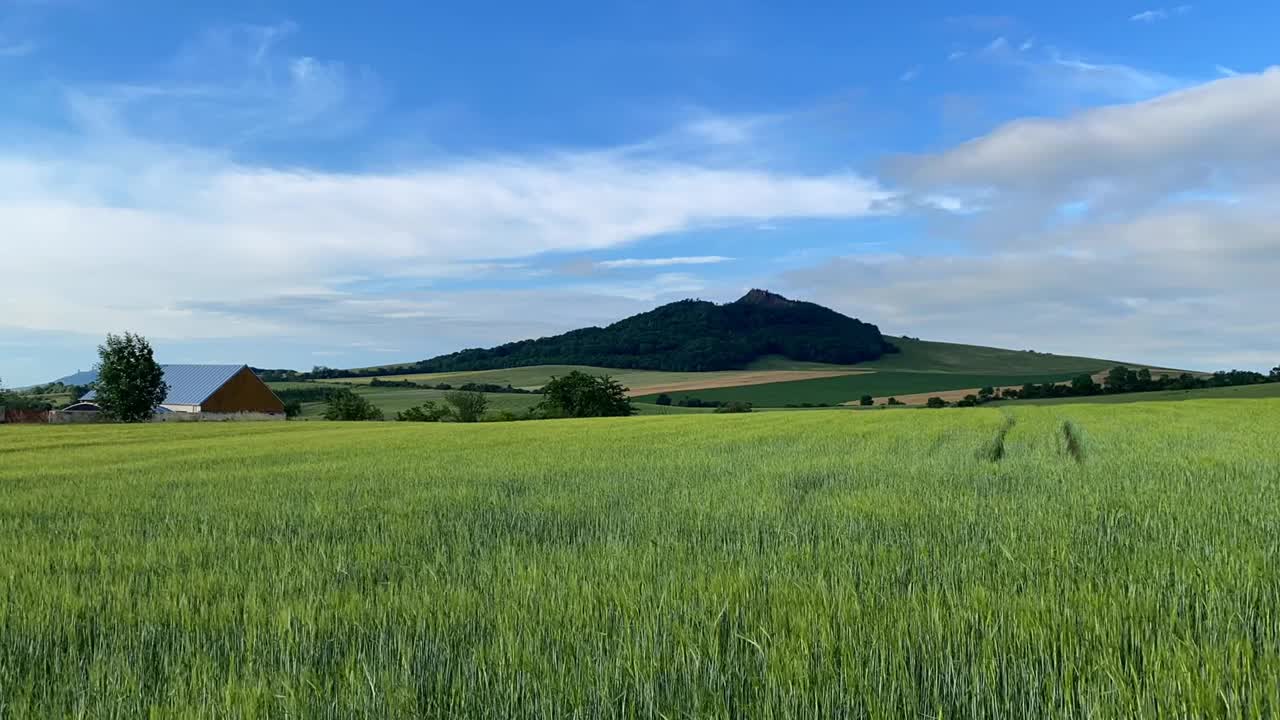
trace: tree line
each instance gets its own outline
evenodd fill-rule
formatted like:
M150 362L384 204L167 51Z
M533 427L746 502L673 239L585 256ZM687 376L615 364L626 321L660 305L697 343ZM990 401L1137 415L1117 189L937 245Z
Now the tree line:
M991 387L986 387L954 403L958 407L971 407L997 400L1042 399L1078 397L1161 391L1193 390L1254 385L1280 382L1280 366L1275 367L1266 375L1258 372L1238 370L1219 371L1205 377L1182 372L1176 376L1165 373L1155 376L1148 368L1135 369L1120 365L1112 368L1100 384L1089 374L1080 374L1067 383L1024 384L1021 388L1004 388L998 391ZM932 408L948 407L952 404L939 397L928 399L927 405Z

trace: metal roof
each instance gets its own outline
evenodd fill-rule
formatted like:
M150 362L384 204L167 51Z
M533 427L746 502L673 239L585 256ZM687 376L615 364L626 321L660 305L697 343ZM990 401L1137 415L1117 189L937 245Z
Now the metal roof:
M162 365L164 380L168 387L168 394L162 403L168 405L200 405L247 366L243 365ZM80 401L93 401L96 397L96 391L90 391Z

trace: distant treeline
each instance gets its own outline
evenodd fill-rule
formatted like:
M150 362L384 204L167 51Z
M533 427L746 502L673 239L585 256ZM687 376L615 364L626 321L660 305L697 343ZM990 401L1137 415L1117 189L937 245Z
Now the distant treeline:
M434 384L418 383L407 380L385 380L378 378L373 378L369 384L372 387L393 387L442 390L457 390L471 392L477 392L503 394L541 394L540 388L532 390L514 387L509 384L503 385L488 383L478 383L470 382L455 386L448 383L438 383Z
M953 404L958 407L971 407L995 400L1041 399L1079 397L1160 391L1192 390L1263 384L1280 381L1280 365L1268 375L1251 371L1233 370L1216 372L1205 377L1184 373L1174 376L1165 373L1155 376L1146 368L1135 370L1126 366L1116 366L1109 371L1102 383L1097 383L1090 374L1081 374L1068 383L1027 384L1019 388L1004 388L998 392L988 387ZM929 398L928 406L936 408L945 407L951 405L941 398Z
M1032 399L1085 396L1171 390L1190 390L1261 384L1280 380L1280 375L1274 372L1269 376L1258 372L1235 370L1216 372L1208 376L1196 376L1185 372L1175 376L1167 374L1153 376L1150 370L1145 368L1136 370L1123 366L1116 366L1109 371L1103 383L1099 384L1087 373L1074 378L1069 384L1028 384L1019 389L1004 389L1000 397L1014 399Z

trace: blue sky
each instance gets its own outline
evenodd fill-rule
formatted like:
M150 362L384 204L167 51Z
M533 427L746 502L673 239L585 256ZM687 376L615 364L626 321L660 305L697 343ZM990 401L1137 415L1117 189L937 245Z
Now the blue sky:
M167 362L245 362L266 367L359 366L401 361L609 321L685 296L727 301L756 285L827 304L891 333L1198 368L1269 368L1280 362L1274 283L1280 264L1280 75L1273 34L1280 8L1270 3L778 3L375 3L360 9L337 3L0 0L0 374L7 386L45 380L91 365L103 333L128 329L146 333Z

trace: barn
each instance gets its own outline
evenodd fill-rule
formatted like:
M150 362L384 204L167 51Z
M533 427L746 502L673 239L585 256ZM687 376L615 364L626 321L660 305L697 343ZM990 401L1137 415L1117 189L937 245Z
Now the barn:
M207 416L257 414L284 417L284 404L247 365L161 365L169 392L159 408L175 413L200 414ZM93 402L97 394L92 391L81 398L81 402Z

